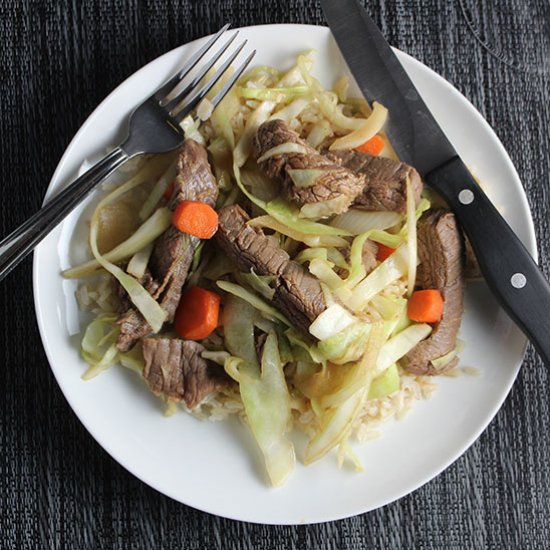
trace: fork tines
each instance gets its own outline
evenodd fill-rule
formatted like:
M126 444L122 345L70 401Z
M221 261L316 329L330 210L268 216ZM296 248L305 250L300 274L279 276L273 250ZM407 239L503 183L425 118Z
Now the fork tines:
M237 36L239 31L235 31L222 47L207 60L188 83L184 82L186 78L223 34L228 30L230 24L226 24L214 35L196 52L190 58L182 69L159 89L155 92L154 97L162 108L174 119L179 123L195 108L227 71L247 43L247 39L240 43L208 80L198 87L217 62L227 52ZM248 56L229 77L220 89L210 101L215 108L240 77L256 53L255 49Z

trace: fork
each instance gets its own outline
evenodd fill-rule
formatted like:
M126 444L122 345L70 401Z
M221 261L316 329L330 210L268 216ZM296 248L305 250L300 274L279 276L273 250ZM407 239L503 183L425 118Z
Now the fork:
M217 41L230 28L228 23L214 35L189 59L185 65L132 112L128 122L128 135L122 143L59 193L30 218L0 242L0 281L100 183L118 168L136 155L165 153L175 149L184 142L184 133L180 124L206 96L231 65L246 44L246 39L228 57L207 81L201 82L234 41L239 31L235 31L222 47L207 60L187 84L185 80ZM211 100L214 109L230 90L244 71L256 53L255 49L226 81Z

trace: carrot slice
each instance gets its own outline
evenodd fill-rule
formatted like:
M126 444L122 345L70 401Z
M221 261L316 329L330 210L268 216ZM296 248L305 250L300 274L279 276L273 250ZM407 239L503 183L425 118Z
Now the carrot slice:
M218 226L218 216L215 210L205 203L197 201L182 201L176 208L172 216L172 223L178 230L202 239L209 239L216 233Z
M414 292L408 302L407 310L407 314L410 319L417 322L426 323L437 323L442 319L444 301L441 292L436 289L427 289Z
M381 262L387 259L390 255L394 253L396 249L387 246L380 243L376 243L378 248L376 256L376 259L380 262Z
M166 188L163 194L163 198L167 201L170 201L171 198L174 190L175 184L175 182L171 182Z
M195 340L201 340L209 336L218 324L221 297L216 293L194 285L185 291L180 300L175 316L175 328L179 335L186 339Z
M385 145L385 141L381 136L377 134L368 140L364 143L355 148L357 150L362 151L375 156L379 155L383 149Z

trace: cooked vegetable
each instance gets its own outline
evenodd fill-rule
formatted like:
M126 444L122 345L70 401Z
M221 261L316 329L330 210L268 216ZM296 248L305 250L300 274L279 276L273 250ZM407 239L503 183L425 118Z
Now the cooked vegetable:
M131 274L139 280L144 276L147 266L150 257L153 249L153 244L152 242L147 245L141 250L134 254L130 260L126 269L127 273Z
M377 246L378 248L376 258L379 262L383 262L385 260L394 253L396 249L385 245L381 243L378 243Z
M368 119L359 127L350 133L342 137L335 140L331 145L329 149L331 150L352 149L360 145L374 137L377 133L381 131L386 121L388 112L387 109L377 102L374 102L372 112Z
M373 230L385 230L394 226L402 221L403 216L397 212L385 211L366 211L351 208L346 212L335 217L330 223L331 226L337 227L346 230L353 235L358 235Z
M143 286L133 277L129 275L117 266L109 261L99 253L97 246L97 217L101 202L92 218L90 233L90 245L92 253L95 259L103 268L114 276L127 293L129 298L152 328L153 332L158 332L166 319L166 313ZM108 200L110 196L103 200Z
M407 310L408 317L413 321L425 323L436 323L440 321L443 313L443 298L440 291L436 289L415 290L412 295L408 303Z
M199 201L192 201L186 200L180 202L174 211L172 217L172 223L178 230L202 239L209 239L216 233L218 226L218 216L216 211L209 205Z
M419 196L423 184L414 168L398 161L383 129L388 113L382 105L348 97L349 78L343 77L329 91L312 75L313 54L309 51L286 72L267 66L253 68L240 78L215 111L211 100L227 80L226 74L181 126L193 151L146 161L135 176L107 194L94 211L89 232L93 259L64 273L75 278L100 273L101 267L111 275L88 281L79 288L78 301L97 315L83 334L82 356L90 366L83 377L91 378L117 362L142 376L154 393L181 400L200 415L216 419L237 413L249 428L263 456L271 485L282 485L294 468L296 451L286 432L299 426L309 438L302 459L307 465L333 450L339 467L346 459L359 471L363 465L351 446L351 437L368 435L369 426L398 413L409 400L422 393L417 374L435 374L455 366L460 346L452 344L431 354L423 371L411 369L411 358L440 333L430 325L442 319L444 291L432 289L413 292L415 285L427 280L425 269L432 257L424 231L431 202ZM126 221L110 232L110 224L123 210ZM132 303L116 302L123 289ZM190 192L187 201L180 202L182 189ZM121 316L97 311L126 311ZM422 260L417 283L418 255ZM186 394L199 390L196 399ZM173 401L166 411L176 411Z
M201 340L208 337L218 325L218 321L221 298L218 294L194 285L188 289L183 293L176 311L175 320L175 329L183 338L193 340Z
M350 297L345 303L352 311L356 312L361 310L365 307L369 300L390 284L407 273L407 256L408 252L406 246L401 246L387 259L383 262L355 287Z
M290 404L290 398L279 354L277 338L273 332L267 336L263 349L261 365L261 373L256 374L257 378L249 381L240 381L240 392L251 430L263 454L269 478L273 486L281 486L292 472L295 462L294 445L285 437L291 419Z
M114 264L121 262L131 257L151 243L165 231L170 226L171 220L171 212L166 208L160 208L138 228L136 232L127 239L112 250L102 255L103 259ZM95 274L100 267L102 266L98 260L94 259L64 271L63 276L67 278L80 278Z
M376 156L380 154L383 149L385 145L385 141L381 136L377 134L360 145L356 147L357 150Z

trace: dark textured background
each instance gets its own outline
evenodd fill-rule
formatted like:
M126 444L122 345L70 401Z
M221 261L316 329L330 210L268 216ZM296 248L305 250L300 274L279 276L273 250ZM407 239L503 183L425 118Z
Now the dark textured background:
M1 315L0 408L0 547L5 548L257 548L550 548L550 435L550 384L548 372L531 348L506 404L479 440L443 474L410 496L374 512L346 520L314 526L270 527L241 523L212 516L171 501L138 481L110 458L87 433L68 406L49 369L34 319L30 258L0 284ZM0 234L4 235L38 209L49 180L67 144L91 111L113 88L142 65L170 49L215 30L228 20L235 26L282 22L324 23L316 1L225 0L206 2L195 0L30 1L5 0L0 3L0 180L3 192L0 201ZM367 8L392 43L435 69L467 96L495 129L520 173L533 212L543 269L550 276L549 87L550 8L548 0L411 0L371 0Z

